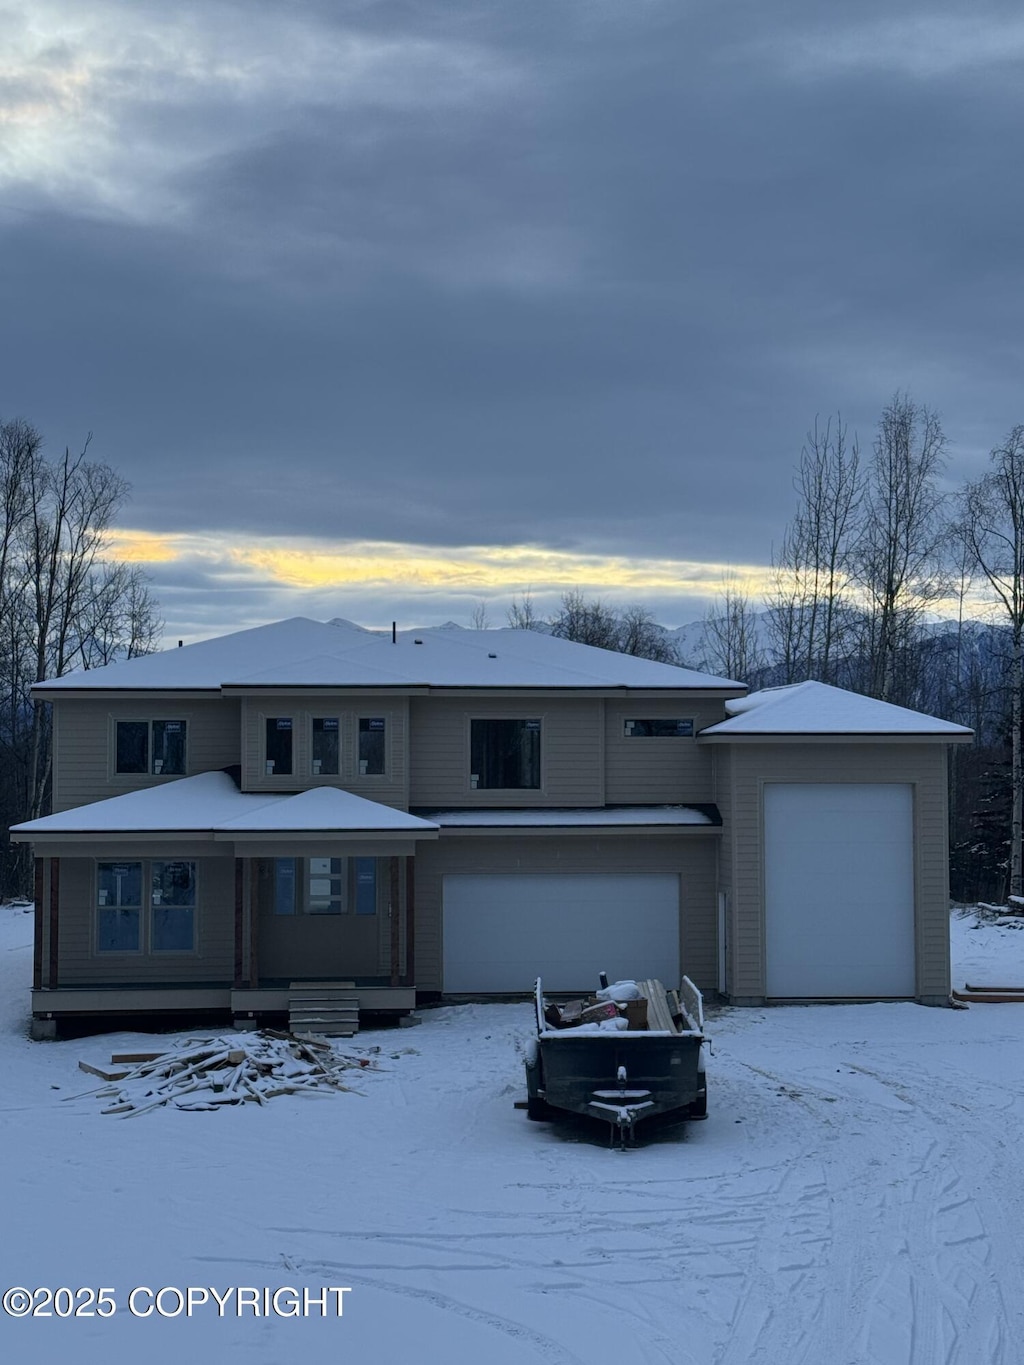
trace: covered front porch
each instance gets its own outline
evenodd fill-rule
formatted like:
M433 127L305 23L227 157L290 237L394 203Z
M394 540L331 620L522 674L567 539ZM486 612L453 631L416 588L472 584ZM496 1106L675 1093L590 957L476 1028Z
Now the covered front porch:
M70 1017L228 1017L240 1028L267 1022L307 1023L352 1022L370 1013L406 1014L416 999L416 849L420 840L436 838L436 824L338 789L320 788L290 796L241 793L229 773L210 773L29 822L11 835L34 843L36 856L36 923L32 1004L35 1033L45 1037Z
M333 838L301 844L283 838L275 847L275 856L235 857L234 972L229 1004L237 1027L247 1027L269 1016L287 1016L290 1027L308 1027L319 1032L346 1031L333 1027L371 1013L408 1013L415 1006L415 855L410 851L382 853L360 836Z

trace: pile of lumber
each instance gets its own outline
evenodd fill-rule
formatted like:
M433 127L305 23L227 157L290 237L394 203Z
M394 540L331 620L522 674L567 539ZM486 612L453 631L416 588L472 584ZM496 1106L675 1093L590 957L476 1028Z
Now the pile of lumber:
M661 982L655 979L647 979L638 983L648 1003L648 1029L667 1032L677 1032L683 1013L677 991L666 989Z
M370 1067L370 1059L341 1054L330 1044L271 1030L256 1033L188 1040L166 1052L113 1053L110 1069L79 1061L79 1069L104 1081L101 1086L71 1098L95 1097L106 1105L101 1112L128 1118L170 1104L182 1110L211 1110L252 1101L260 1105L279 1095L320 1094L351 1089L340 1078L345 1071Z

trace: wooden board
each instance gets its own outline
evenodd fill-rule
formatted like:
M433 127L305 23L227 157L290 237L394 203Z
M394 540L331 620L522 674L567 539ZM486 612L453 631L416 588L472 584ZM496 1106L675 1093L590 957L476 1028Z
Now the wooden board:
M654 978L637 982L638 987L648 1002L648 1029L652 1031L665 1032L678 1032L677 1028L672 1016L665 988L661 982Z
M1024 1003L1024 992L1019 993L999 992L983 992L979 991L959 992L955 990L951 992L953 1000L971 1003Z
M78 1064L80 1071L92 1075L102 1080L111 1082L123 1079L130 1073L126 1069L112 1069L102 1068L80 1060Z

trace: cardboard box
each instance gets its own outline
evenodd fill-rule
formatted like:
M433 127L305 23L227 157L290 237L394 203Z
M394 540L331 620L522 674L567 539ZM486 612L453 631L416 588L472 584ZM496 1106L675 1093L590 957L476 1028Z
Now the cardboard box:
M598 1023L608 1019L616 1018L619 1014L619 1007L613 1002L600 1002L587 1006L582 1012L580 1019L580 1024Z

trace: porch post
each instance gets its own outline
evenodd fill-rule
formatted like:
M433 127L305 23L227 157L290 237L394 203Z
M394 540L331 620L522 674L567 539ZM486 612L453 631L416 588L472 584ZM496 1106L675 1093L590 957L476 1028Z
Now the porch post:
M249 987L256 990L259 986L258 921L257 893L254 889L254 883L258 883L258 876L254 875L259 864L252 858L244 860L243 886L245 903L249 926Z
M390 986L397 987L400 981L400 953L401 907L399 861L398 856L392 856L389 860L390 888L389 892L390 910Z
M43 981L44 887L44 860L37 855L34 859L34 936L33 959L33 990L41 989Z
M405 937L406 945L404 986L415 987L415 855L407 855L405 859Z
M49 977L48 984L50 989L56 989L58 985L59 953L59 903L60 859L56 857L50 859L49 916Z
M243 860L236 857L234 861L234 989L238 990L243 988L244 936L244 885Z

